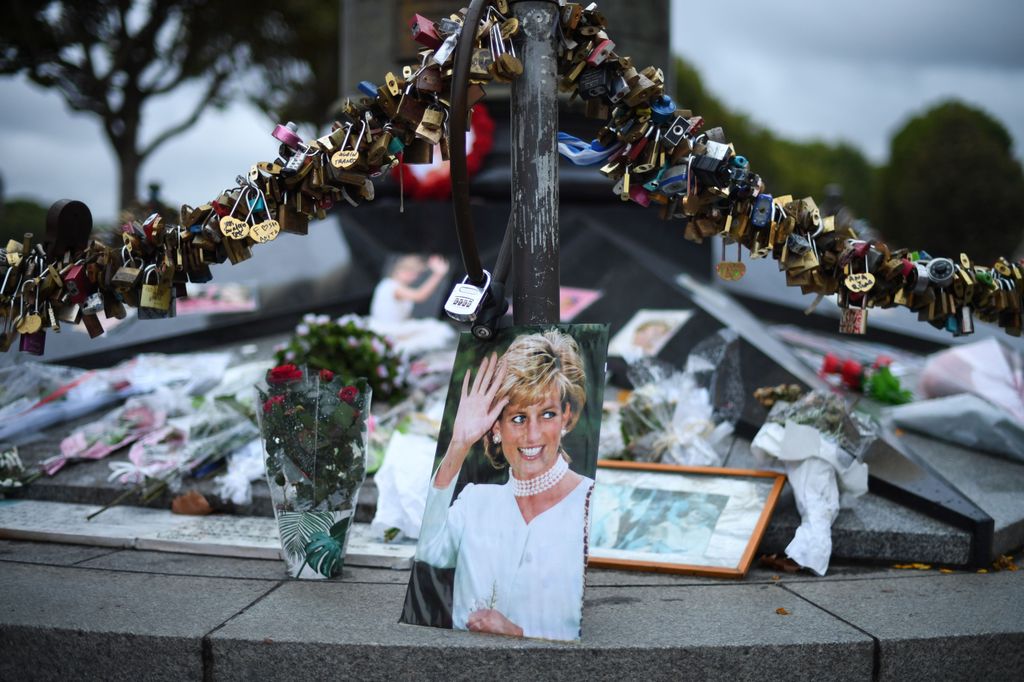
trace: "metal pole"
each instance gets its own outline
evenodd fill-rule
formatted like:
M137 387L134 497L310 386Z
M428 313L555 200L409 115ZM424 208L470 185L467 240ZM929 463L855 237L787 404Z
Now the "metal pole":
M556 142L558 116L557 95L557 34L555 28L559 7L553 0L522 0L513 4L513 12L520 22L520 40L515 44L525 72L511 84L512 188L513 252L512 258L514 318L515 324L534 324L557 323L559 319L558 159Z

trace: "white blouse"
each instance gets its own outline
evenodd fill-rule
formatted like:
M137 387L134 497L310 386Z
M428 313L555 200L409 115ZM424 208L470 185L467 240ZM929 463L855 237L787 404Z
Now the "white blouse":
M578 640L580 636L589 499L594 480L585 478L559 503L526 523L513 495L511 481L503 485L467 483L453 505L451 501L456 481L444 489L430 487L416 555L417 559L439 568L455 568L455 578L452 615L454 629L467 629L468 616L475 610L493 608L520 627L527 637L561 640Z

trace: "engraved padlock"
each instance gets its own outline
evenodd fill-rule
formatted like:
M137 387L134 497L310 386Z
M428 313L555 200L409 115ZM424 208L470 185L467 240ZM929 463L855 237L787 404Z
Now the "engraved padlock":
M491 276L489 272L484 270L485 281L482 287L470 283L468 275L461 283L456 285L444 306L445 313L453 319L460 322L471 322L476 319L484 303L491 281Z

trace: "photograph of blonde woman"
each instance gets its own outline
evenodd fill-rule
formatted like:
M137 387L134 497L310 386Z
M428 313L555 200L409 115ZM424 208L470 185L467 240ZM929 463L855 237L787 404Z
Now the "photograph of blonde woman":
M416 555L421 575L411 580L403 622L446 626L469 631L557 640L577 640L580 636L589 507L595 466L603 376L606 330L600 325L577 325L587 343L584 350L567 326L515 334L502 352L500 342L488 347L472 340L488 353L475 352L448 396L454 415L438 444L440 459L432 477ZM417 616L422 611L438 610L451 616L441 619Z

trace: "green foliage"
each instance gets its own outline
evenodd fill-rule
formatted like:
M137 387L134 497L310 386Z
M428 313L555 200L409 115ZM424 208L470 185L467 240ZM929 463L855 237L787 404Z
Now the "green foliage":
M883 366L872 371L866 380L863 389L865 393L874 399L882 403L896 405L908 403L913 400L912 392L902 388L899 378L895 377L888 366Z
M321 512L305 511L301 512L281 511L278 514L278 526L283 548L288 555L297 559L302 557L307 545L316 534L329 532L333 523L333 514L329 512Z
M689 63L677 58L675 98L678 106L691 110L705 119L705 128L721 126L738 153L748 158L752 169L764 179L769 192L778 195L791 194L795 197L814 196L820 201L828 184L837 183L843 188L843 203L860 215L866 215L871 208L875 174L874 168L858 150L849 144L827 144L820 142L799 143L783 139L743 114L732 111L706 89L698 73Z
M33 233L36 241L41 240L45 234L46 226L46 216L48 208L32 200L24 198L16 198L4 202L3 210L0 214L0 248L4 247L8 241L12 239L21 242L25 233Z
M345 540L352 516L336 522L328 532L319 532L310 537L310 542L305 546L306 558L306 564L322 575L329 578L338 575L341 571L344 556Z
M325 316L306 315L287 344L276 353L275 360L279 364L288 362L320 369L327 369L350 381L365 376L377 399L393 404L404 398L407 392L406 368L402 359L386 338L366 328L359 318L352 315L333 322Z
M1024 177L1020 163L1013 157L1011 136L1000 123L984 112L962 103L950 101L936 106L909 121L892 140L889 164L881 171L876 225L893 246L927 250L930 255L956 258L964 250L979 263L990 263L1000 256L1010 257L1024 235L1024 220L1019 204L1024 192Z

